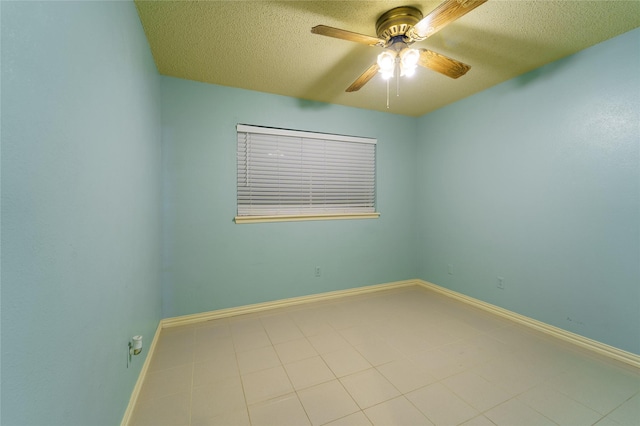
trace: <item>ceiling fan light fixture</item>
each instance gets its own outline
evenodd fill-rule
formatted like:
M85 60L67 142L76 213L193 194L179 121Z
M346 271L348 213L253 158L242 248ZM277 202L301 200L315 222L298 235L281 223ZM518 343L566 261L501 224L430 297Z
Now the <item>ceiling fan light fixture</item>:
M402 65L406 67L413 67L417 66L420 56L419 50L415 49L407 48L400 53L400 57Z
M395 57L396 55L392 52L387 50L378 55L377 62L381 71L393 70L395 63Z
M376 22L376 37L322 25L318 25L310 29L312 33L382 48L386 50L378 56L376 62L368 67L345 91L354 92L360 89L379 73L387 82L387 92L389 85L389 79L397 75L396 85L398 89L401 76L411 77L419 66L433 70L454 79L463 75L470 69L468 65L427 49L409 49L409 45L426 38L489 0L445 0L427 15L423 16L420 10L412 6L403 6L394 8L382 14Z
M409 49L407 48L400 52L400 61L401 75L410 77L410 76L414 75L417 67L420 56L419 50L413 49Z
M405 67L401 66L401 76L412 77L415 73L417 67L416 66L410 67Z
M385 80L393 77L394 73L395 66L396 60L396 55L392 52L387 50L378 55L377 62L380 72Z
M382 78L385 80L388 80L394 76L394 74L393 70L389 71L381 71Z

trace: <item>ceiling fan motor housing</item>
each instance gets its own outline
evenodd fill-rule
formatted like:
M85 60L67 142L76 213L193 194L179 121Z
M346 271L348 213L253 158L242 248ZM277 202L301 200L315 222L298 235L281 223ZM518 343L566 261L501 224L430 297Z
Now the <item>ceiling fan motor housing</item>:
M396 37L403 36L417 23L423 18L423 16L420 10L411 6L403 6L394 8L384 13L376 22L376 32L379 38L386 40L388 46L390 41Z

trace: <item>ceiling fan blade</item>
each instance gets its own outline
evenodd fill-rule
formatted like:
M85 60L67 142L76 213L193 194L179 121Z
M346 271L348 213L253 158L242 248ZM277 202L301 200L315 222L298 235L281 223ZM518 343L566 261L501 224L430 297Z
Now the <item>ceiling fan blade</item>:
M378 63L375 63L371 66L351 84L346 90L346 92L352 92L357 91L365 85L369 81L375 76L379 69Z
M433 70L455 79L460 77L465 74L471 67L468 65L438 53L425 49L420 49L419 65L426 68Z
M384 46L385 41L376 37L366 35L349 31L327 26L323 25L319 25L311 29L312 33L360 43L372 46Z
M446 0L435 9L411 28L407 33L408 37L414 41L422 40L434 34L445 26L463 16L484 3L489 0Z

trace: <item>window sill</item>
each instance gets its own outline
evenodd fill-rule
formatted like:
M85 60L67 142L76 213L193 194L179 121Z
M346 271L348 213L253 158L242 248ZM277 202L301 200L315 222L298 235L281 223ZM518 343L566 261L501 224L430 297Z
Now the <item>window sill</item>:
M269 222L279 222L302 221L329 220L356 219L379 219L380 213L376 212L374 213L365 213L343 214L326 214L304 215L289 215L267 216L236 216L234 220L236 224L258 223Z

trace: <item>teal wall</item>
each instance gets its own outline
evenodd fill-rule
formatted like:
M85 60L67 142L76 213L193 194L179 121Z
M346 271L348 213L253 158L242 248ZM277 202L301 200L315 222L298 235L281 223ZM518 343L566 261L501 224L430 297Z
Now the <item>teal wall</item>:
M295 99L165 77L162 78L163 169L164 173L164 226L163 315L167 317L412 278L416 276L413 222L414 217L415 163L416 120L412 118L333 105L308 102ZM248 224L236 225L233 221L236 211L236 123L249 124L377 138L377 207L381 215L379 219ZM314 266L321 267L321 277L314 277Z
M114 425L120 422L146 354L135 358L133 366L126 369L127 342L133 334L143 334L148 349L161 316L160 265L161 224L160 219L161 176L160 80L134 6L132 2L1 2L2 13L2 164L2 307L2 425Z
M118 425L147 352L126 369L126 341L134 334L144 334L147 349L160 318L418 277L597 340L639 354L640 270L640 96L639 29L631 32L417 119L186 81L158 75L132 2L13 2L1 1L1 230L2 425ZM241 123L373 137L378 138L378 219L235 225L235 125ZM505 290L496 289L496 276L505 277ZM314 277L314 267L321 267L322 277Z
M640 48L640 28L419 118L418 168L418 246L420 278L636 354L640 354ZM497 276L504 277L505 290L497 289ZM448 272L448 264L453 265L452 276Z

